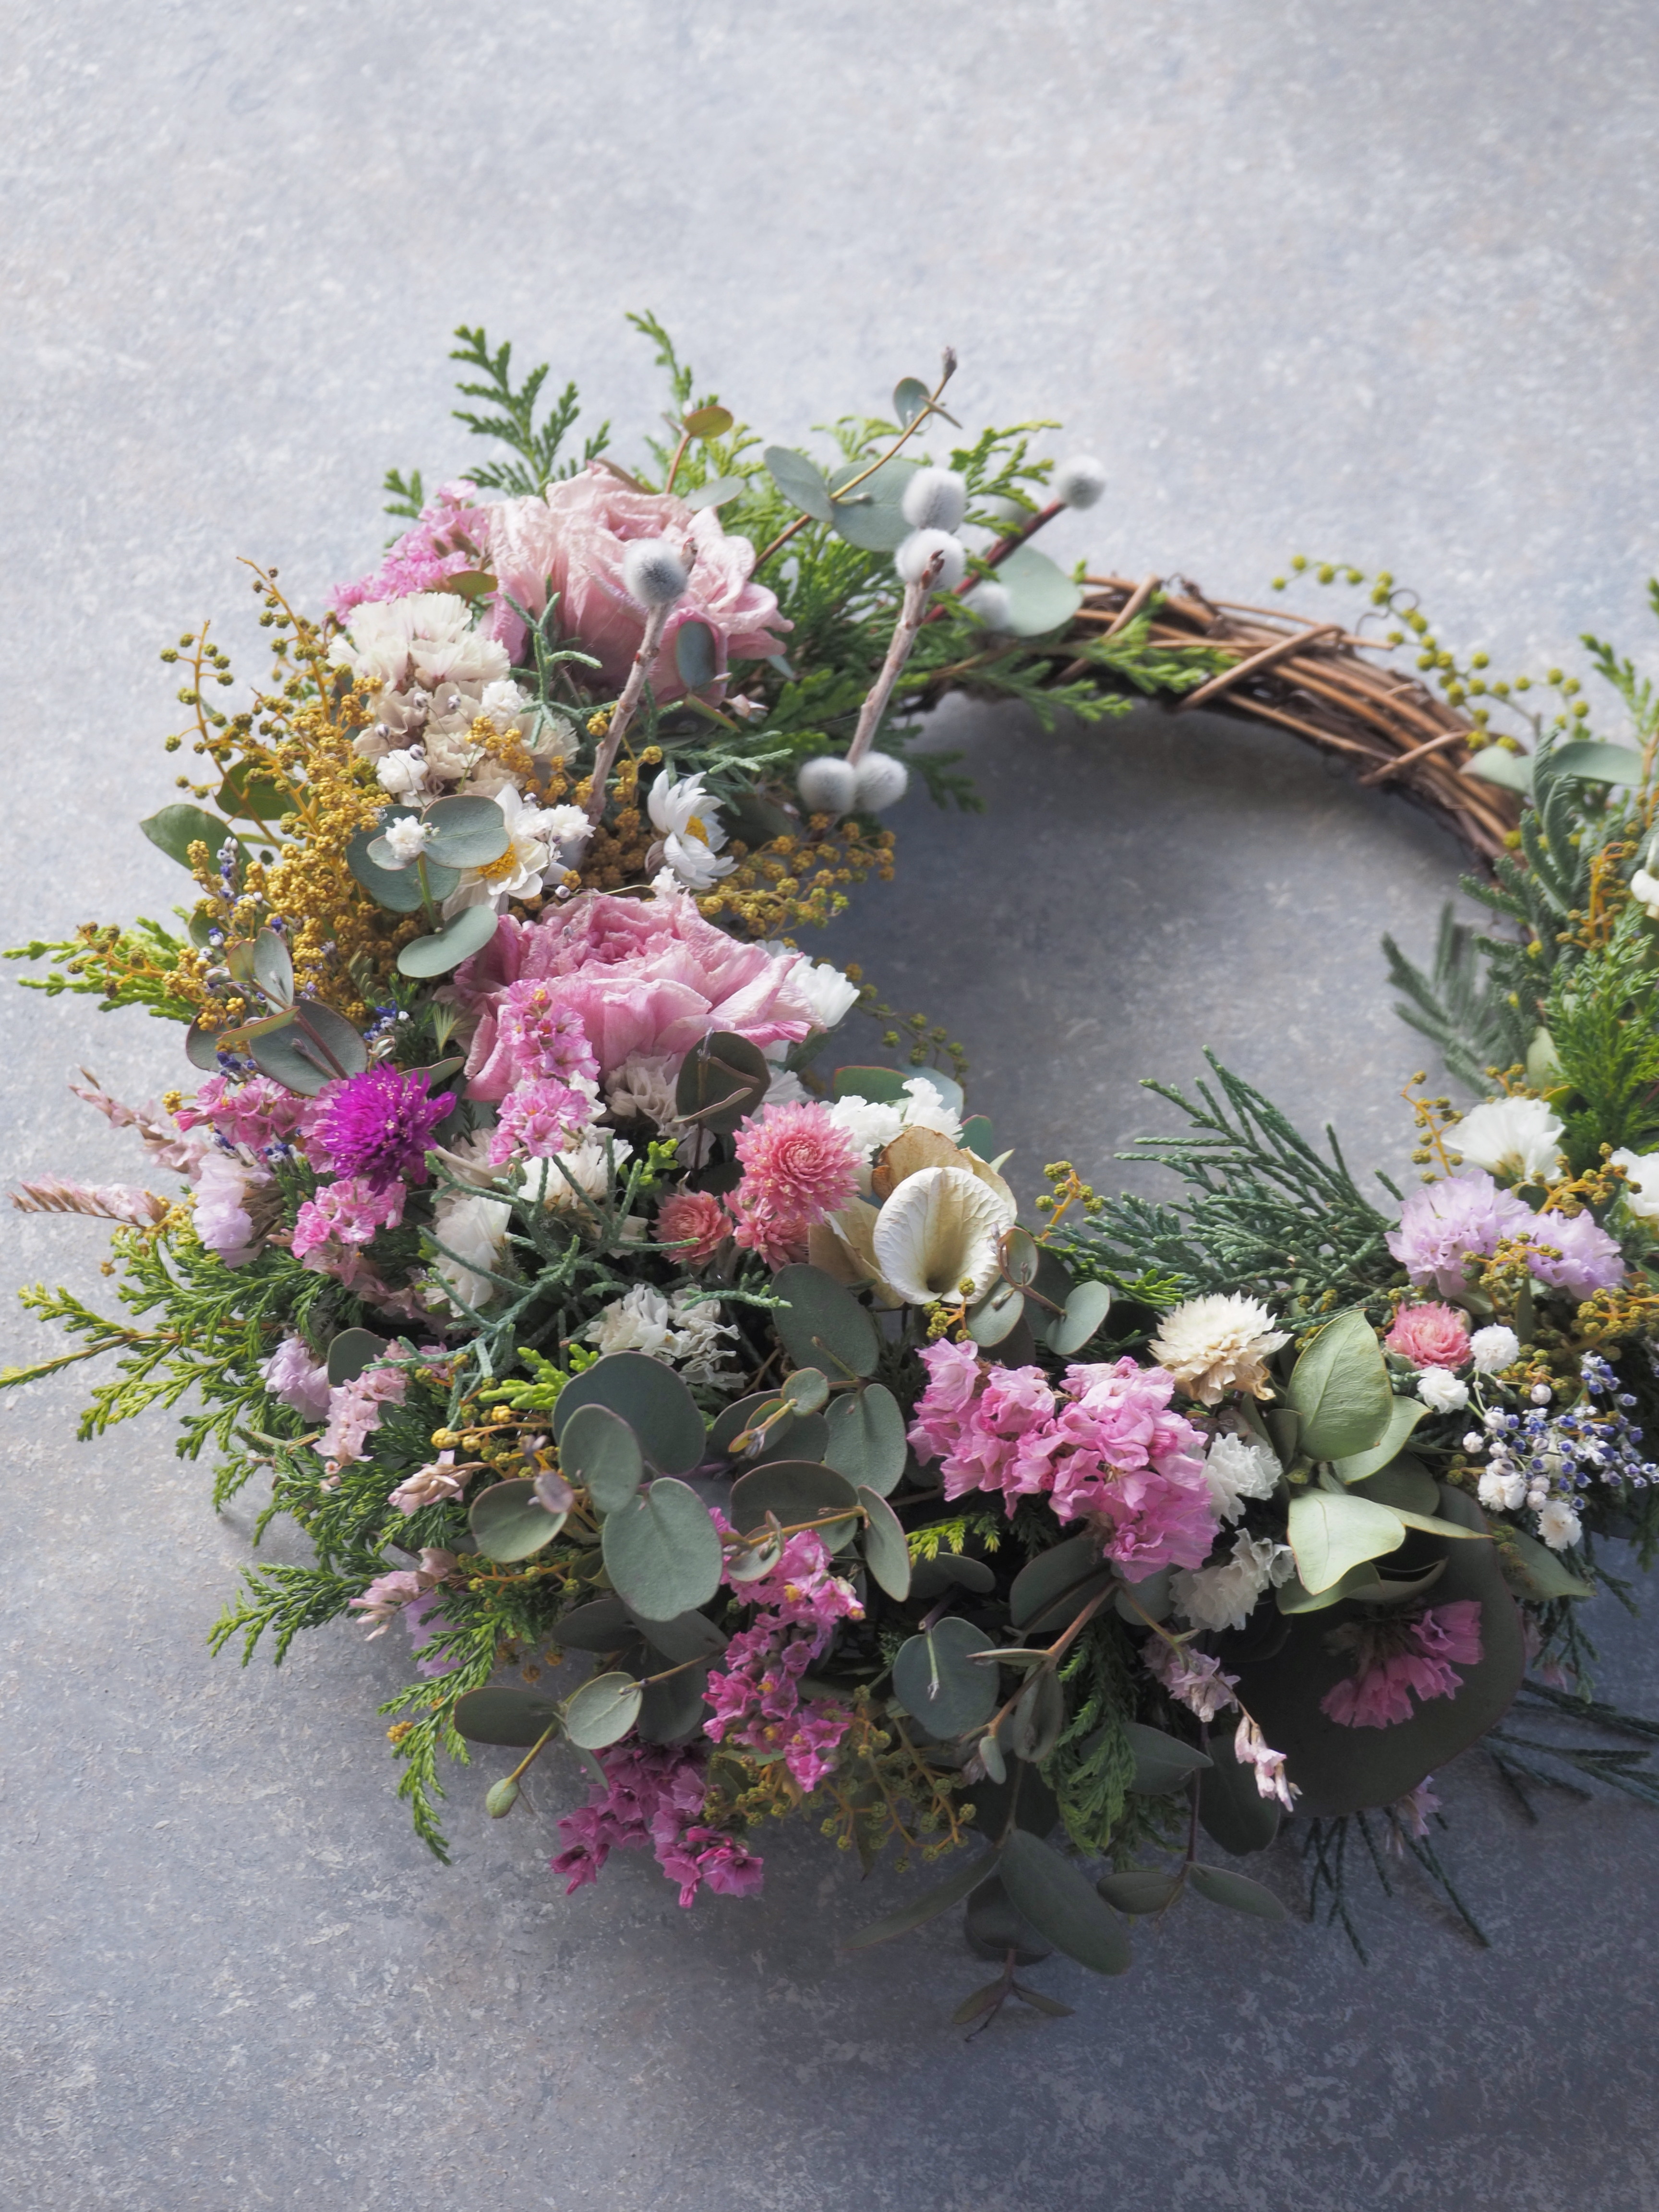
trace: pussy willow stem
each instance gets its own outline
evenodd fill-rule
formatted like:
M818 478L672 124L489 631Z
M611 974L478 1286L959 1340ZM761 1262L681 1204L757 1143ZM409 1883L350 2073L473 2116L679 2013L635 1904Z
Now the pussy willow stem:
M607 781L623 740L641 697L648 670L656 658L670 613L677 602L651 608L626 684L596 754L591 789L586 808L588 821L596 827L605 806Z
M856 768L867 754L897 678L908 658L922 621L928 596L943 565L943 552L935 552L920 579L906 586L899 617L882 667L862 706L852 744L847 756L848 765Z

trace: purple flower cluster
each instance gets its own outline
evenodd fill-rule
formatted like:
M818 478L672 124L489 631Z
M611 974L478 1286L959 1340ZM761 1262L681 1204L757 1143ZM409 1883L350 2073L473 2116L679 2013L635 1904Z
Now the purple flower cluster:
M425 1183L425 1156L436 1128L455 1104L453 1092L428 1096L427 1078L422 1073L405 1073L384 1062L326 1088L305 1115L304 1127L308 1146L340 1178L361 1178L379 1191L398 1182Z
M1417 1188L1404 1200L1399 1228L1386 1236L1388 1249L1419 1286L1432 1281L1443 1297L1457 1297L1467 1290L1466 1265L1470 1255L1490 1259L1502 1243L1522 1242L1534 1249L1528 1265L1534 1279L1580 1301L1620 1282L1625 1265L1618 1242L1588 1214L1536 1213L1512 1192L1500 1188L1487 1172L1475 1170Z
M439 487L411 529L393 543L377 571L353 583L337 586L332 596L333 611L343 617L357 605L436 589L451 575L483 567L489 532L489 511L475 506L476 486L459 479Z
M835 1753L852 1721L848 1710L833 1700L817 1698L803 1704L799 1688L802 1678L827 1647L841 1619L862 1617L862 1609L850 1584L831 1573L825 1546L815 1532L803 1531L786 1540L777 1567L768 1576L739 1586L741 1595L762 1608L754 1626L730 1639L720 1671L710 1673L706 1695L714 1717L705 1724L705 1734L716 1743L731 1737L752 1751L781 1758L801 1790L810 1792L833 1766Z
M688 1747L638 1745L611 1747L596 1754L606 1778L605 1788L591 1784L589 1805L560 1819L558 1828L568 1846L551 1861L552 1869L568 1877L567 1894L596 1880L611 1850L651 1844L664 1874L680 1885L679 1903L689 1908L703 1886L718 1893L742 1896L756 1893L762 1886L764 1863L738 1839L703 1823L704 1784L702 1760Z

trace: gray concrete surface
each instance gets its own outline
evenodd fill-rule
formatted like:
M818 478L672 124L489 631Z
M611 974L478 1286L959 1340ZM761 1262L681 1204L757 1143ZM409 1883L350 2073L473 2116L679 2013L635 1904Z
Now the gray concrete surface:
M1251 598L1295 550L1389 565L1495 659L1560 656L1589 624L1639 641L1659 462L1646 399L1659 325L1651 245L1659 46L1648 9L1336 4L781 6L641 0L495 9L60 5L16 9L6 47L4 371L6 941L168 903L178 881L128 824L168 794L169 690L154 650L207 611L246 641L235 554L272 557L307 595L367 562L383 468L460 465L442 355L453 322L481 319L575 377L629 435L649 421L655 391L624 307L653 306L707 376L774 434L867 403L954 341L969 415L1058 414L1109 464L1114 492L1060 546ZM1649 1911L1659 1830L1639 1808L1547 1800L1528 1830L1471 1760L1449 1772L1447 1856L1494 1941L1478 1952L1416 1882L1360 1905L1371 1969L1323 1930L1271 1934L1194 1903L1115 1984L1043 1969L1075 2020L1006 2022L964 2051L947 2011L981 1974L948 1929L854 1960L835 1941L883 1900L803 1837L773 1841L764 1901L679 1911L650 1867L616 1862L599 1890L566 1902L544 1865L564 1777L498 1826L460 1777L447 1872L409 1838L374 1710L401 1655L342 1630L243 1676L203 1641L246 1553L246 1513L215 1522L161 1420L76 1447L72 1379L4 1402L0 2204L24 2212L287 2206L613 2212L1048 2211L1358 2212L1362 2205L1602 2212L1659 2206ZM1422 819L1253 732L1146 718L1094 736L964 710L939 736L966 746L993 807L965 823L906 803L902 876L836 928L831 945L968 1042L980 1103L1030 1167L1062 1150L1091 1170L1155 1117L1135 1079L1190 1077L1208 1043L1312 1122L1334 1117L1367 1165L1399 1158L1391 1097L1419 1055L1379 1000L1378 929L1425 941L1456 859ZM175 1079L170 1032L8 991L0 1003L5 1171L121 1175L119 1146L62 1089L78 1061L132 1095ZM8 1218L0 1276L98 1285L96 1226ZM1605 1623L1607 1688L1659 1702L1648 1636ZM3 1357L45 1347L15 1318Z

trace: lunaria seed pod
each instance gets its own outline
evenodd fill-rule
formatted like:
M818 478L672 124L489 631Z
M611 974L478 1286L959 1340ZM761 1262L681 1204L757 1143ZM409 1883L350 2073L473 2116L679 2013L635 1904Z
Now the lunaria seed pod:
M963 600L963 605L994 633L1006 633L1010 627L1012 608L1011 595L1006 587L994 581L984 581L975 585Z
M495 1783L487 1794L485 1803L487 1814L493 1819L504 1818L513 1808L520 1794L520 1784L509 1776Z
M805 762L797 774L797 788L800 799L809 813L830 815L838 818L852 811L858 802L859 775L843 757L819 756Z
M625 589L637 604L654 610L672 605L684 592L689 573L686 564L674 547L664 538L635 539L628 544L623 558L623 578Z
M900 505L903 517L915 529L953 532L959 528L966 512L967 486L963 476L947 469L929 466L918 469L905 487Z
M1107 489L1107 474L1100 463L1091 456L1075 456L1060 463L1054 471L1051 487L1055 498L1066 506L1080 510L1094 506Z
M937 592L953 591L966 572L966 551L959 541L947 532L936 528L917 529L900 544L894 556L896 571L907 585L919 582L935 554L942 556L939 569L932 587Z
M892 756L872 750L860 762L856 771L856 806L860 812L880 813L897 804L908 790L908 771L902 763Z

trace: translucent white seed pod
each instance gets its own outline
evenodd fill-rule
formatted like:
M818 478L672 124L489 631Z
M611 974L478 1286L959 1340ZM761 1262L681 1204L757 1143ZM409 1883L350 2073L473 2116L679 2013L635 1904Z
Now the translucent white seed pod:
M872 750L860 762L856 771L856 806L860 812L879 813L899 803L908 787L908 770L896 757Z
M1107 489L1107 474L1100 463L1091 456L1075 456L1060 463L1054 472L1051 487L1054 498L1068 507L1083 509L1094 506Z
M628 544L623 560L623 580L629 595L639 605L655 610L672 605L684 592L690 574L686 564L672 544L661 538L641 538Z
M976 584L962 603L994 633L1006 633L1010 627L1012 608L1011 595L1006 586L993 581L982 581Z
M932 587L938 593L954 590L966 572L966 550L955 537L939 528L917 529L901 544L894 556L896 571L907 584L919 582L935 554L942 556L940 567Z
M838 818L852 811L858 802L858 774L843 757L820 755L804 763L797 774L797 792L808 813L831 815Z
M968 489L964 477L954 471L939 467L923 467L916 471L906 486L900 503L904 520L916 529L954 532L961 525L966 511Z

